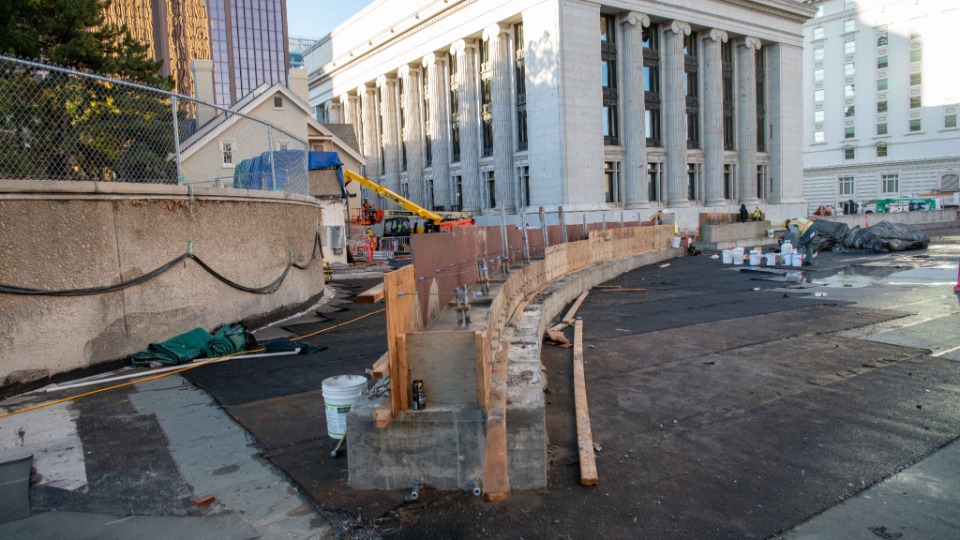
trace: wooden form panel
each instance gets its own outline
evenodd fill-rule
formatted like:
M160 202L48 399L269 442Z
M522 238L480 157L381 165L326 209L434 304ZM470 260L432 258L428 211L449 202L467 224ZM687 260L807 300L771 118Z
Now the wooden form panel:
M384 427L389 420L406 408L408 398L409 386L406 382L408 373L407 364L407 356L402 348L404 344L404 336L421 329L419 305L416 292L415 270L411 265L389 273L384 276L384 295L386 315L391 395L389 417L384 419L384 412L379 411L374 415L379 427Z

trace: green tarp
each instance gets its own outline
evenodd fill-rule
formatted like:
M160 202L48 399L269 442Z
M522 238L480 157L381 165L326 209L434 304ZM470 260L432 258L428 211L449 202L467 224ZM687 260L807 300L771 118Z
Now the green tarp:
M247 340L245 329L239 325L224 325L212 336L202 328L197 328L161 343L152 343L143 351L134 354L131 359L132 365L143 366L155 363L170 365L175 365L185 363L205 355L212 358L243 351Z

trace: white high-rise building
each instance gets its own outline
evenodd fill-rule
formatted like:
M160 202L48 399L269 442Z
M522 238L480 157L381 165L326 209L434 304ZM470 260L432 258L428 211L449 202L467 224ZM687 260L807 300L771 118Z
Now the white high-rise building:
M957 191L960 168L960 132L957 119L960 100L960 61L954 35L960 27L960 0L810 0L810 4L818 9L816 16L804 25L804 195L812 209L820 205L833 205L851 200L861 203L878 198L900 198L941 191Z
M806 211L802 188L802 25L815 10L795 0L378 0L333 31L306 54L312 106L323 108L329 121L354 124L369 163L365 175L427 207L474 211L480 223L498 222L501 206L510 216L527 207L587 214L589 220L618 219L622 212L631 220L665 209L676 213L681 225L696 227L699 213L736 211L740 204L760 205L773 220Z

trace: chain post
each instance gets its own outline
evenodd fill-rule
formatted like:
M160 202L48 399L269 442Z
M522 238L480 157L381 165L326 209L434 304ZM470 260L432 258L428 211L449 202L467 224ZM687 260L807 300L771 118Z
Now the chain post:
M180 140L178 114L178 97L174 94L171 98L172 121L174 140L176 169L177 179L176 178L177 185L182 185L183 180L182 161L181 157Z

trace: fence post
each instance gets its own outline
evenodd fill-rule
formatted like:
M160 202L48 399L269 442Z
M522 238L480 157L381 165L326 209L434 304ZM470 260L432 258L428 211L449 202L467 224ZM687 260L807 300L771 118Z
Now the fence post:
M510 256L510 252L508 244L508 239L506 225L505 207L502 204L500 208L501 226L502 257L508 267L509 266Z
M624 213L625 212L621 211L620 216L620 226L621 230L625 226Z
M605 212L603 213L602 214L602 230L606 231L606 216Z
M274 153L272 139L272 126L268 124L267 128L268 142L268 149L270 157L271 175L271 190L274 191L276 190L276 183L275 166Z
M529 263L530 256L529 243L527 233L527 225L526 220L525 207L521 207L521 231L523 247L523 253L525 262Z
M562 207L561 205L558 209L559 219L561 229L562 237L562 243L568 243L567 232L565 222L565 218Z
M178 107L178 99L176 95L171 97L172 115L172 120L174 140L176 171L177 177L176 181L177 185L182 185L183 179L180 144L179 128L179 124L177 111Z
M586 214L582 214L583 222L583 239L587 239L589 238L589 234L587 222L587 218Z
M542 234L544 253L545 256L545 248L549 247L548 232L546 224L544 207L543 209L542 205L539 209L539 214L540 226Z

